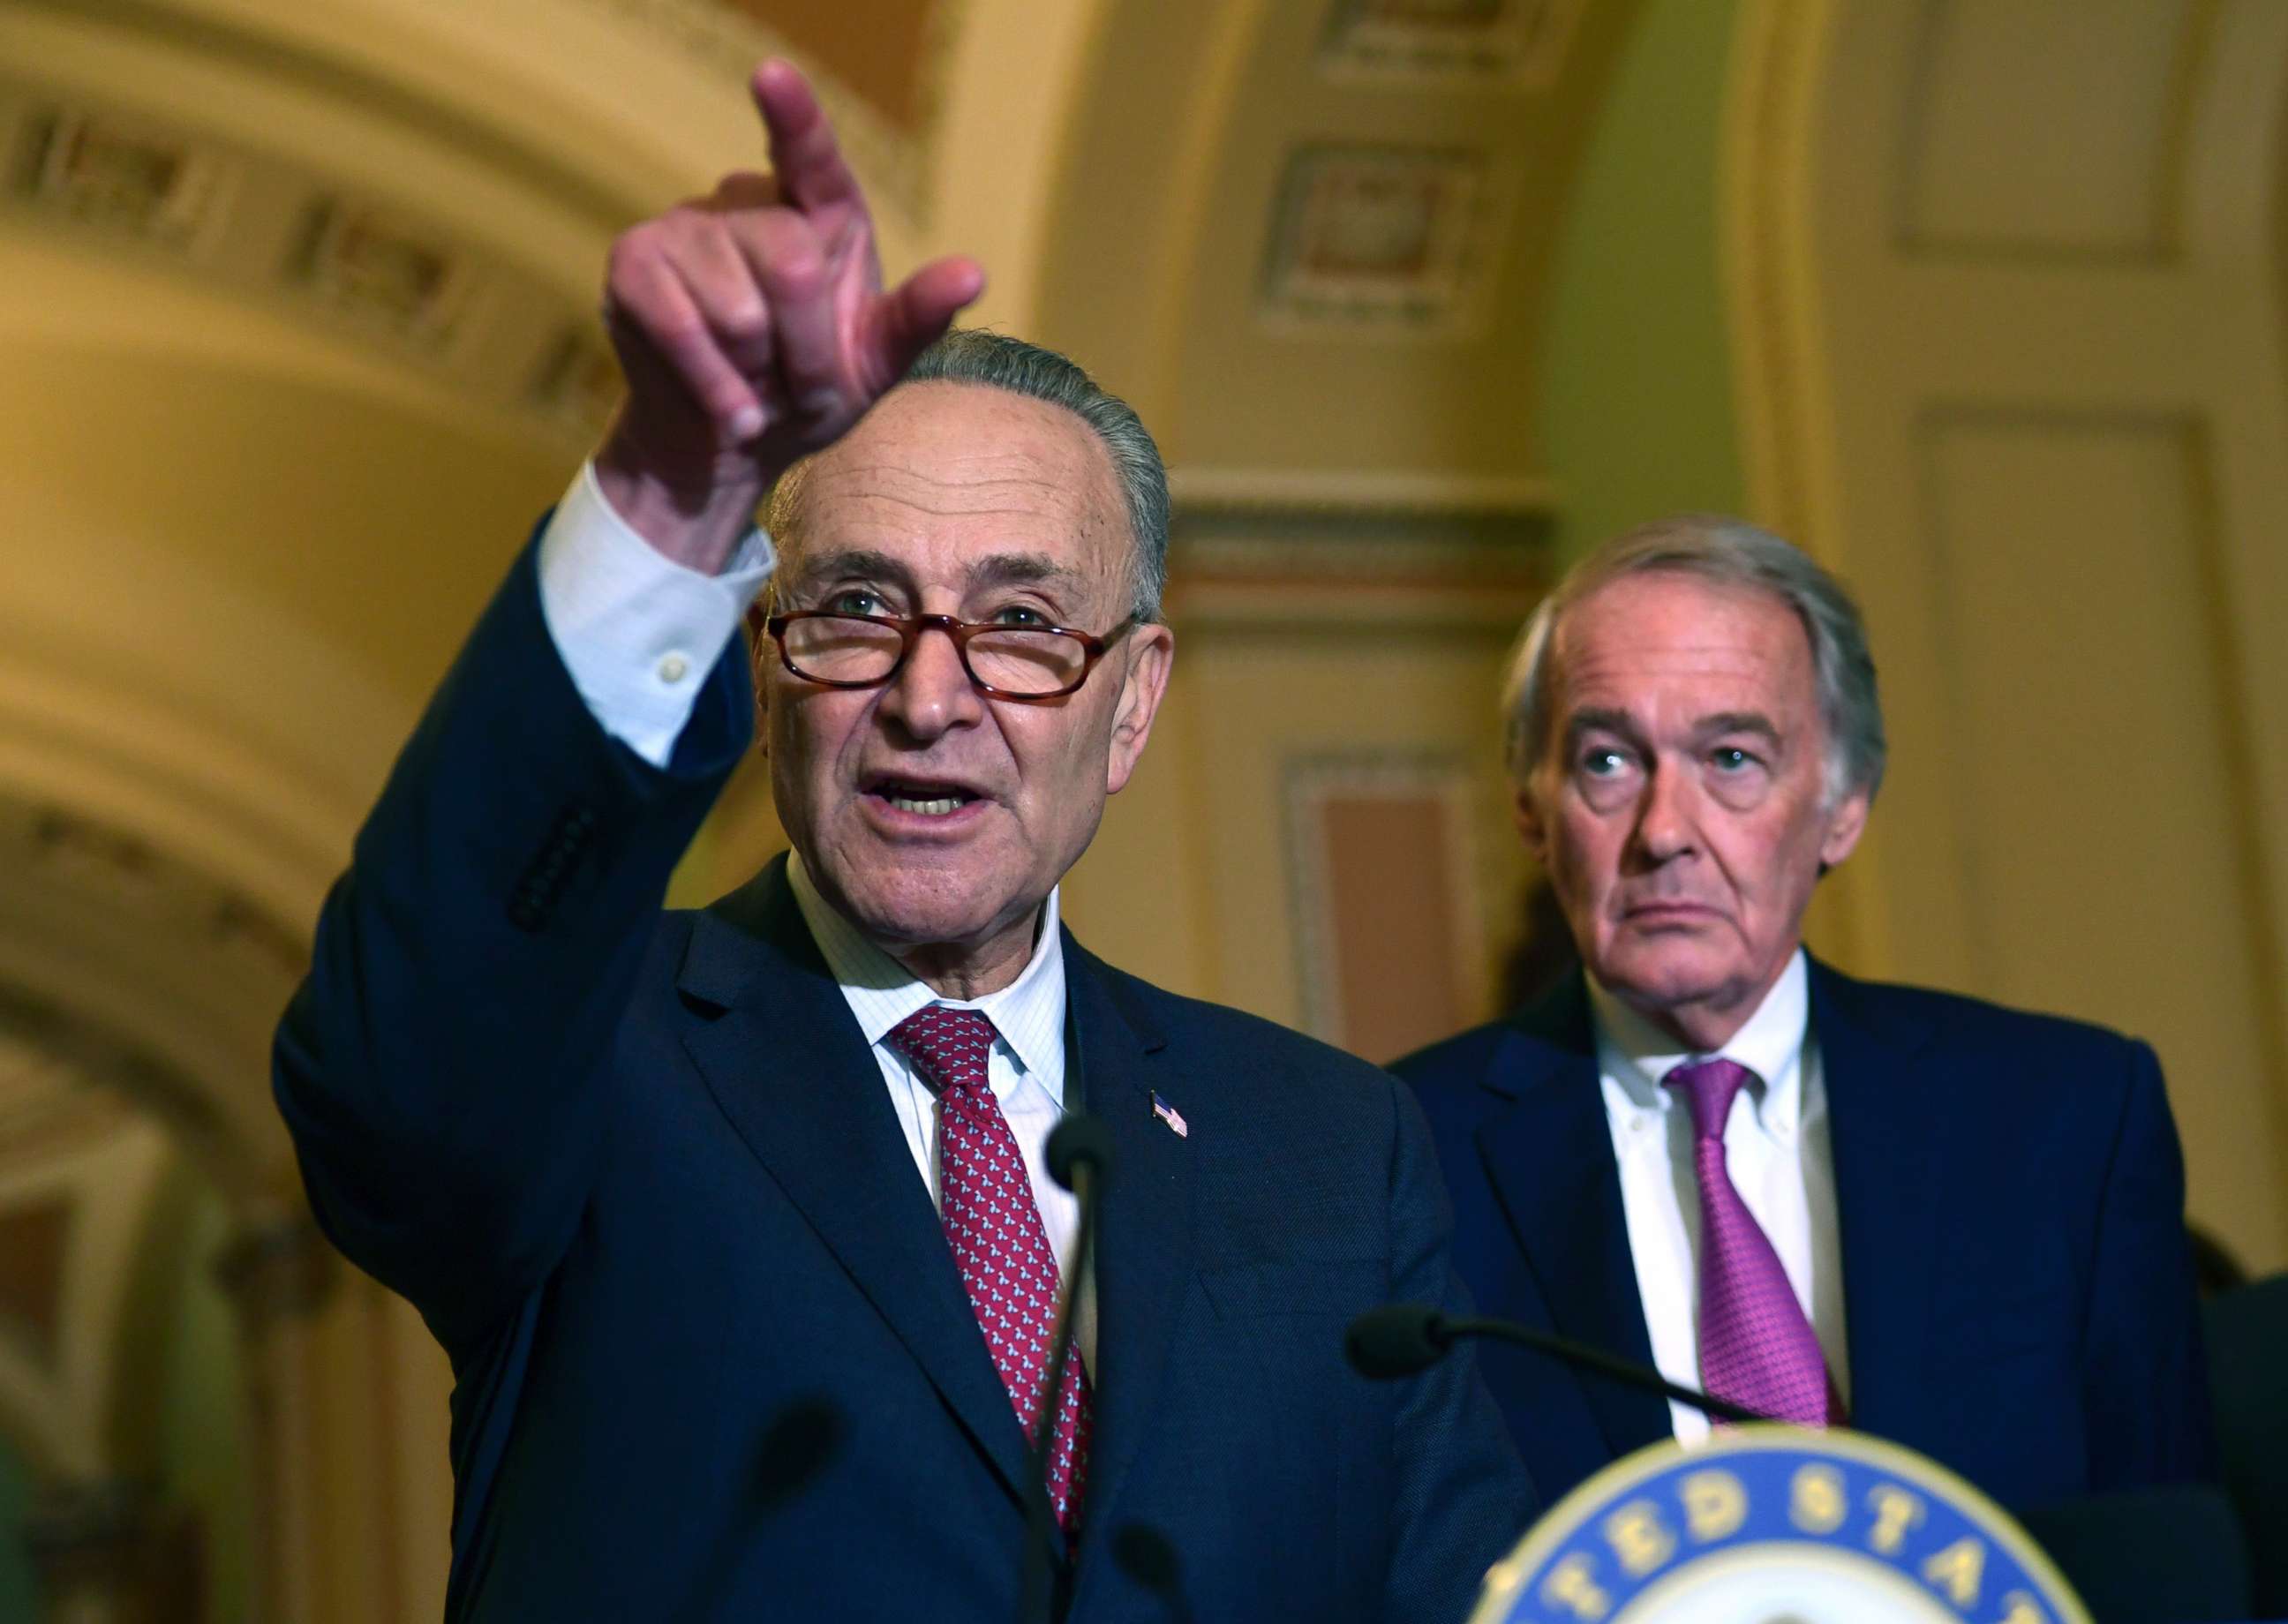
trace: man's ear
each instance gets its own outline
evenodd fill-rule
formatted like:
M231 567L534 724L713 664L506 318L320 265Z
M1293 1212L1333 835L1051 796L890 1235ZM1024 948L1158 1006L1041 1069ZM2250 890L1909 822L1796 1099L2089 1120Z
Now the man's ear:
M748 608L744 619L753 701L753 723L756 749L766 757L768 753L767 676L776 650L765 624L767 614L764 601L759 600Z
M1144 749L1172 669L1174 636L1171 628L1156 622L1144 622L1128 633L1128 657L1109 739L1107 782L1107 794L1117 794L1129 780Z
M1830 814L1820 851L1821 873L1831 870L1850 855L1863 836L1871 811L1871 796L1863 788L1851 791Z
M1512 819L1535 863L1545 872L1547 868L1547 825L1529 775L1526 780L1513 782Z

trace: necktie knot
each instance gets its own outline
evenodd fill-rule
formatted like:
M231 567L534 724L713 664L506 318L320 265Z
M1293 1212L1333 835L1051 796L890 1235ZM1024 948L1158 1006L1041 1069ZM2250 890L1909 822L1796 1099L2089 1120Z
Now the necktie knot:
M1720 1057L1679 1065L1663 1077L1663 1086L1677 1090L1685 1099L1692 1113L1698 1138L1721 1141L1732 1106L1742 1088L1755 1075L1749 1068Z
M990 1018L981 1011L932 1004L907 1018L886 1034L891 1045L905 1054L923 1080L941 1095L965 1090L982 1092L988 1089L988 1057L997 1033Z

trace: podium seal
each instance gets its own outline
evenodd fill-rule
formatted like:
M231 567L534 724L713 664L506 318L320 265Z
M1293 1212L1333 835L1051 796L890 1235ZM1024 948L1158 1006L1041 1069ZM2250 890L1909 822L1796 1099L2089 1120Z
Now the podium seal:
M2046 1556L2005 1512L1959 1477L1909 1450L1849 1432L1755 1426L1724 1430L1702 1446L1656 1444L1609 1466L1576 1489L1529 1531L1514 1552L1490 1571L1470 1624L2091 1624L2086 1612Z

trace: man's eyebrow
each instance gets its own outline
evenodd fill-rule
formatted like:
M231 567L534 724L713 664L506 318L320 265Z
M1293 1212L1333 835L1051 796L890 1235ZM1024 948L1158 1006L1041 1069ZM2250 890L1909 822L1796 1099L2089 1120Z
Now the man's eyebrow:
M1038 584L1084 587L1088 577L1081 571L1041 552L991 554L971 564L966 573L970 585Z
M830 549L821 551L800 550L796 553L793 574L802 579L833 578L854 578L886 581L903 581L907 575L904 566L888 554L871 549Z
M1573 711L1567 717L1565 730L1569 741L1576 741L1588 733L1601 731L1633 737L1637 730L1626 712L1615 709L1590 707Z
M1743 733L1756 734L1777 744L1781 738L1779 729L1764 713L1753 711L1717 712L1702 717L1696 722L1696 732L1708 737Z
M1088 580L1084 573L1043 552L994 553L972 562L964 572L970 587L1011 584L1049 584L1084 587ZM793 574L802 580L858 579L904 583L911 580L908 566L884 551L850 547L798 553Z

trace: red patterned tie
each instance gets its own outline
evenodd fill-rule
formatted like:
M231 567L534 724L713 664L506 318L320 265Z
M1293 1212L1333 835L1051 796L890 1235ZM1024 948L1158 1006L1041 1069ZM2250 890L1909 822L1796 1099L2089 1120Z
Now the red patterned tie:
M1703 1381L1710 1392L1768 1415L1816 1428L1842 1421L1842 1413L1816 1337L1771 1243L1743 1200L1728 1171L1723 1134L1735 1098L1753 1073L1734 1061L1714 1058L1676 1066L1662 1081L1685 1097L1696 1122L1694 1154L1701 1216L1699 1339Z
M940 1096L941 1217L979 1324L1027 1439L1036 1438L1060 1292L1059 1270L1017 1141L988 1081L988 1056L997 1034L989 1018L978 1011L931 1005L902 1022L886 1035ZM1069 1364L1047 1472L1049 1493L1060 1525L1069 1536L1077 1525L1085 1481L1090 1430L1090 1385L1077 1347Z

